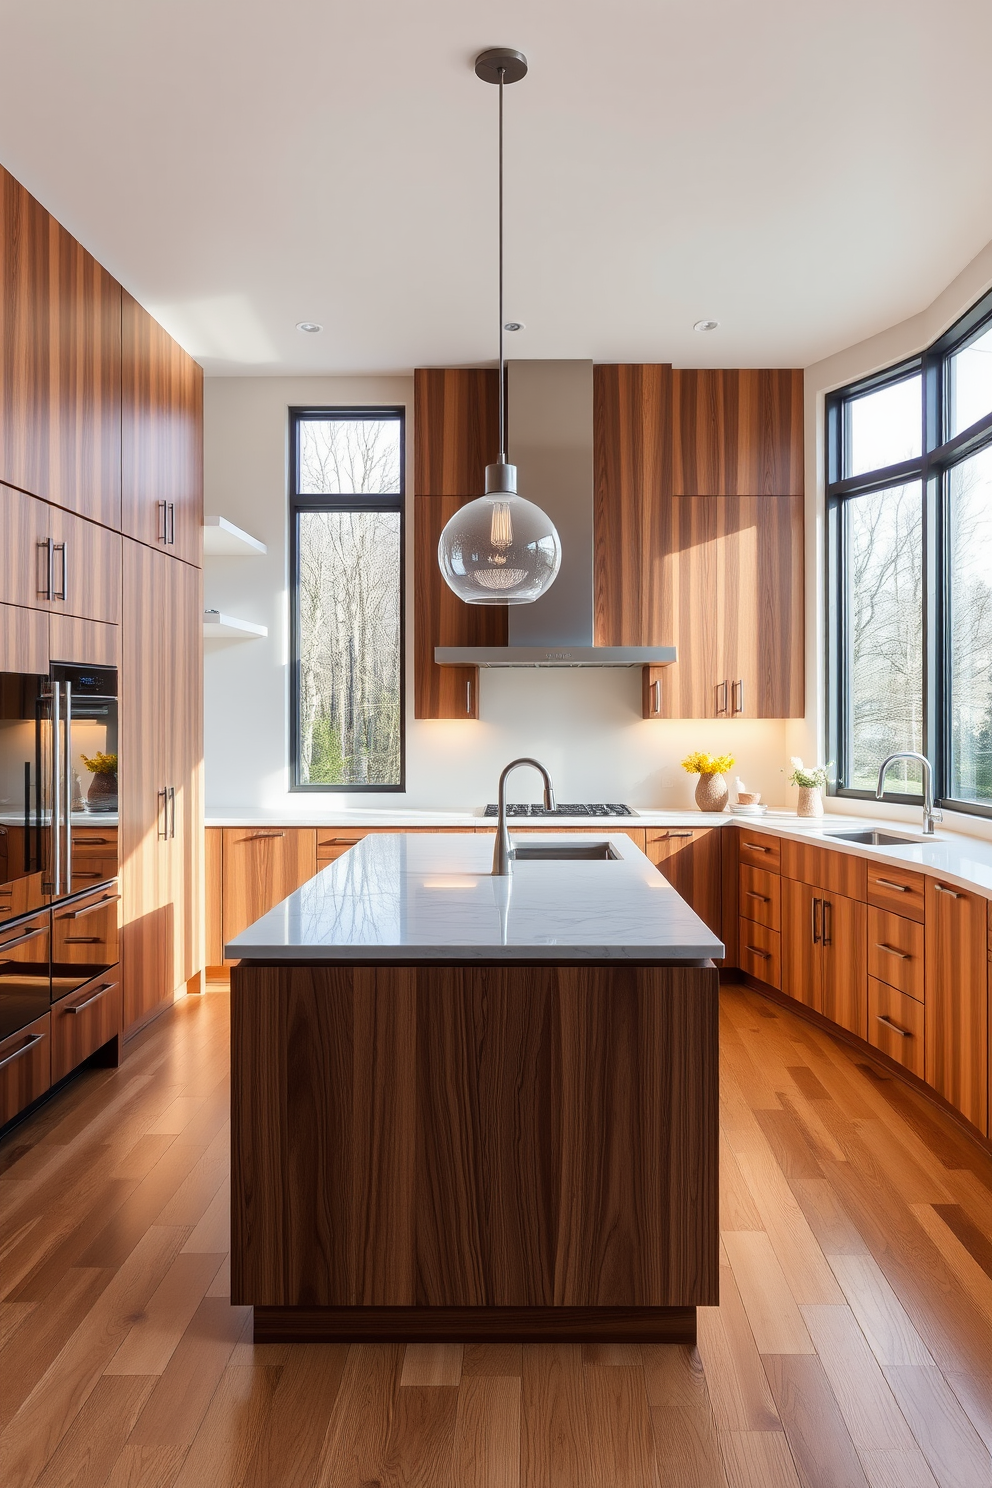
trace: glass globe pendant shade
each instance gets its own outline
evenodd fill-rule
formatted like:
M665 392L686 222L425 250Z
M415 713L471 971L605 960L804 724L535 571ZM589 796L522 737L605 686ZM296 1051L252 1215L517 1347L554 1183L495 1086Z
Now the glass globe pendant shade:
M438 546L438 562L444 578L451 590L467 604L501 605L532 603L548 590L558 574L561 560L561 543L551 519L539 507L516 494L516 467L503 462L486 467L486 495L466 504L455 513L443 529Z

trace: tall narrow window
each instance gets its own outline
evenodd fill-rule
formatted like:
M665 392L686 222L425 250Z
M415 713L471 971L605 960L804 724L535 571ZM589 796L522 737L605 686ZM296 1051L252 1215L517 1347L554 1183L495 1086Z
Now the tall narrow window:
M840 795L873 796L881 762L890 754L909 751L929 759L939 801L952 809L992 815L992 298L990 294L921 357L833 394L827 404L828 656L829 660L828 747L837 775L832 787ZM902 760L886 772L887 792L911 802L922 798L922 765Z
M402 543L403 515L403 414L395 409L292 409L291 414L292 537L294 614L293 635L293 786L298 790L400 790L404 789Z

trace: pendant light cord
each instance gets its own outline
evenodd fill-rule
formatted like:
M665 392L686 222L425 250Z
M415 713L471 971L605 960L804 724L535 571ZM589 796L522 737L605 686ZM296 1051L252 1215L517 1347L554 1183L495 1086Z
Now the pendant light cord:
M499 139L498 172L499 300L499 463L506 463L505 413L504 332L503 287L503 113L505 67L498 68L499 76Z

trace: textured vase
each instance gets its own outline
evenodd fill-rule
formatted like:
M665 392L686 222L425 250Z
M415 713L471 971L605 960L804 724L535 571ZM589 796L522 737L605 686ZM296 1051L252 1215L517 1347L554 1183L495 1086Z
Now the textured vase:
M818 788L799 786L798 791L798 802L797 813L799 817L821 817L824 811L821 793Z
M695 791L695 801L700 810L706 812L722 812L727 806L729 795L728 787L723 775L718 773L700 775Z
M107 811L116 810L118 803L118 782L116 774L109 774L101 772L93 774L87 793L87 800L88 808L92 811Z

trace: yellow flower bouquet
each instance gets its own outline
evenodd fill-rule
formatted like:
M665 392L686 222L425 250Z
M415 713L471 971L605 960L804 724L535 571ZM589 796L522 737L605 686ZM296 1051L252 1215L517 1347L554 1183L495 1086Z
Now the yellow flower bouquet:
M118 768L118 754L98 752L93 757L81 756L86 767L92 774L116 775Z
M691 774L707 775L724 773L734 765L736 757L729 755L716 756L700 751L696 751L686 756L681 762L682 768Z

